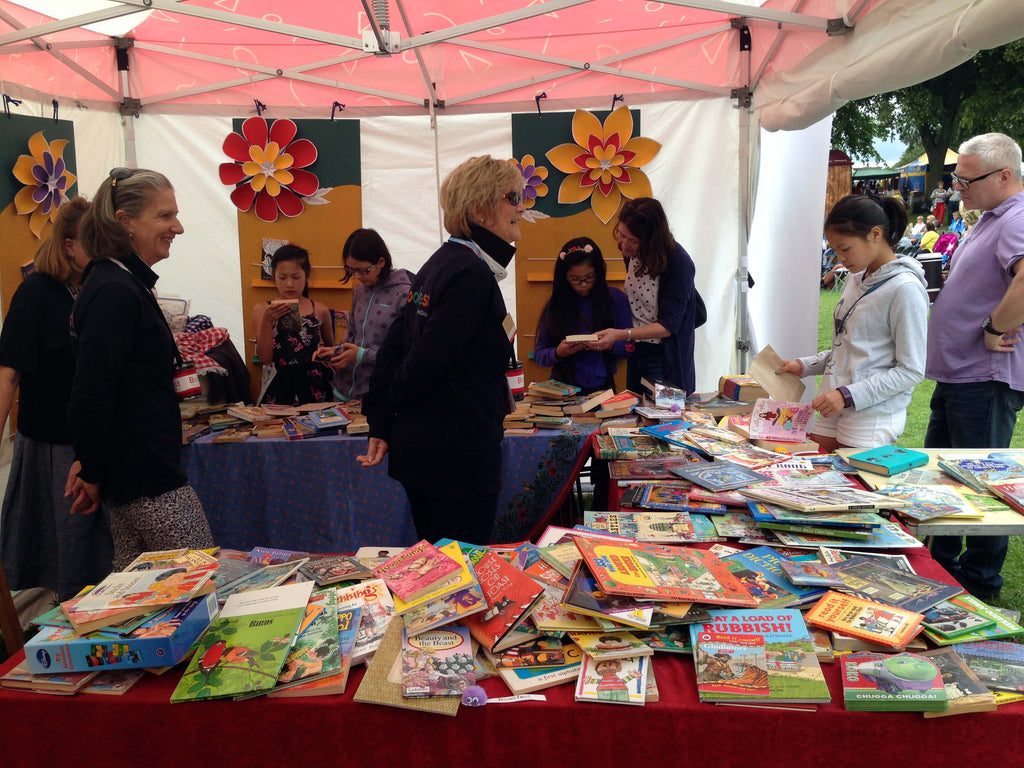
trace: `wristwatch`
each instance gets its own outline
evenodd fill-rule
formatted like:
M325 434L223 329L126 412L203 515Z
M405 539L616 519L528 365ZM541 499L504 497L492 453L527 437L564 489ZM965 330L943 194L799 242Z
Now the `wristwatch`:
M989 334L998 336L1002 336L1004 332L1000 332L993 327L992 322L991 315L986 317L982 327L985 332Z

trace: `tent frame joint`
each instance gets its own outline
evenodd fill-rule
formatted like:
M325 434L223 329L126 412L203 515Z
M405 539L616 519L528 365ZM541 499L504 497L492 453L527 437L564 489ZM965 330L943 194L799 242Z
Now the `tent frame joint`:
M119 111L122 116L133 116L137 117L141 111L142 107L142 102L139 98L124 97L119 104Z
M826 26L826 34L830 37L836 37L845 35L853 31L854 27L846 22L844 18L827 19Z
M434 100L433 105L434 109L444 109L446 105L444 99L440 99L438 100ZM424 99L423 104L424 108L430 108L430 99Z
M746 109L750 109L752 105L752 92L749 86L742 86L742 87L732 89L730 93L731 98L736 99L739 107Z

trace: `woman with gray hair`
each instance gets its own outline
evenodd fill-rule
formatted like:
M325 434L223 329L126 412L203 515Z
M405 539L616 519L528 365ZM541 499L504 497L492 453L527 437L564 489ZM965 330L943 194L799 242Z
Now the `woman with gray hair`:
M187 481L181 458L181 421L173 375L182 360L153 291L158 276L151 267L169 256L171 243L182 231L173 188L165 176L152 170L117 168L103 181L81 226L80 238L91 263L87 271L85 283L72 311L72 332L77 336L78 356L68 415L77 459L69 474L66 494L74 496L72 513L94 514L102 498L109 504L115 570L121 570L143 551L181 548L207 548L214 543L201 503Z
M357 459L364 466L374 466L389 454L389 474L403 484L409 498L417 535L432 542L444 536L477 544L489 543L501 484L501 449L508 391L506 372L512 352L512 326L498 285L516 250L511 243L520 239L519 222L525 210L522 193L526 182L516 166L485 155L466 160L446 177L439 192L445 228L452 236L429 259L412 282L408 301L383 342L363 408L370 426L368 451Z

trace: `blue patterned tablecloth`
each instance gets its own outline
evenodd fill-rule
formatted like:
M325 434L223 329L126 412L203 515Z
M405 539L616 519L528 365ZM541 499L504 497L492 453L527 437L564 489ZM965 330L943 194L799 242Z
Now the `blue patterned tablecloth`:
M185 448L184 461L189 480L201 499L218 545L243 550L259 545L315 552L351 552L361 546L407 546L417 541L404 488L387 475L386 464L365 470L356 463L355 456L366 451L367 439L362 436L333 436L297 441L251 438L243 443L213 444L208 434ZM576 428L569 430L540 430L531 436L507 436L504 441L503 482L493 540L501 543L521 540L541 520L574 477L571 472L591 430Z

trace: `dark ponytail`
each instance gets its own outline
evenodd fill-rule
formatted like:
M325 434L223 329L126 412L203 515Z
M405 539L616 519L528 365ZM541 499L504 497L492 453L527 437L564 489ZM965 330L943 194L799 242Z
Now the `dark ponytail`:
M893 248L899 243L908 224L906 209L901 201L893 197L883 197L878 203L867 196L851 194L838 201L829 213L823 228L842 234L866 238L874 226L882 228L884 240Z

